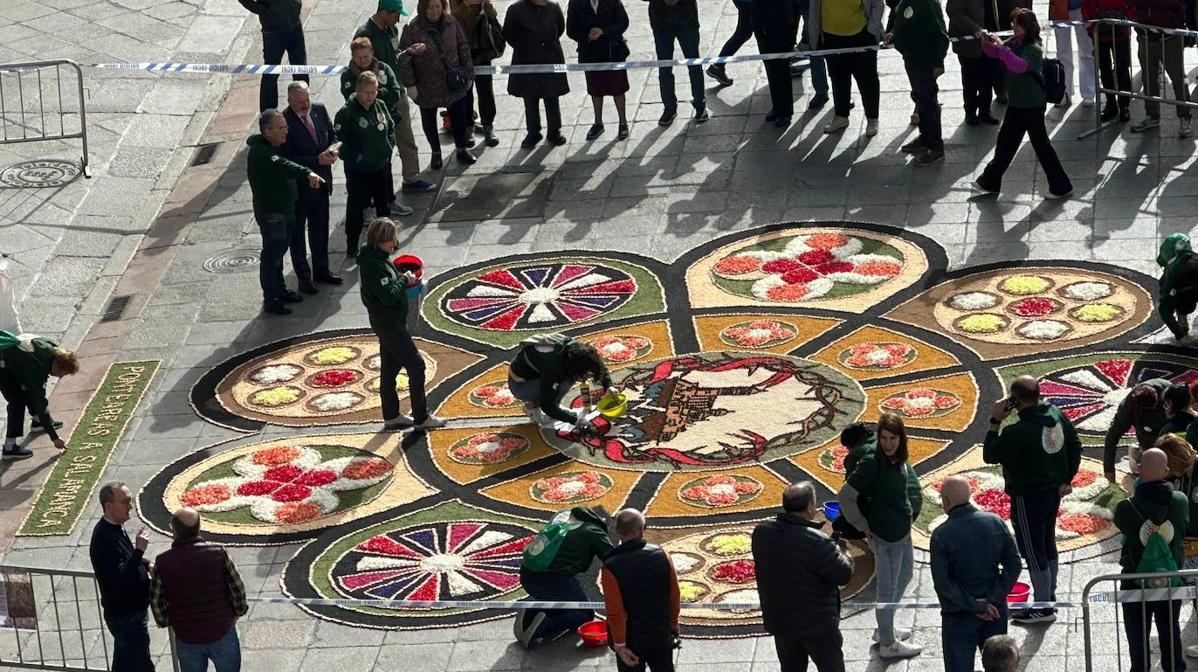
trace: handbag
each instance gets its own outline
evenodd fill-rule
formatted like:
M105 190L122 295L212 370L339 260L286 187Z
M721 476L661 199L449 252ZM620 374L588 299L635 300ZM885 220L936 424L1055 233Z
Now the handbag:
M434 39L430 40L434 47L444 67L446 80L446 86L449 93L454 94L462 92L469 88L470 84L469 71L471 69L464 66L451 66L442 49L440 42L440 34L434 31Z
M472 50L472 58L476 65L487 64L503 55L507 45L503 35L501 26L496 22L492 22L491 18L481 9L475 29L475 37L478 48Z

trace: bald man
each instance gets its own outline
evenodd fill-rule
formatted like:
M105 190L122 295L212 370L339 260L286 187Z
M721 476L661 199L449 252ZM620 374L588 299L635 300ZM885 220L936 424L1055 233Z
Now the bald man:
M645 519L641 511L629 508L618 512L615 519L615 531L621 543L607 555L601 574L610 640L617 656L617 668L622 672L643 672L647 667L654 672L673 672L672 650L679 631L680 593L677 577L670 558L663 549L644 540Z
M211 660L217 672L240 672L240 647L235 625L237 618L248 612L245 590L237 569L222 546L205 541L199 536L201 521L197 510L183 507L174 513L170 522L174 540L171 549L157 556L151 591L151 608L158 627L173 627L176 636L177 654L181 672L205 672Z
M1004 523L997 515L980 510L970 502L970 484L961 476L950 476L944 480L941 489L941 506L949 518L933 531L930 544L931 568L935 590L941 605L941 638L946 672L973 672L976 654L989 637L1007 633L1007 595L1019 577L1022 566L1015 542Z
M1114 522L1124 536L1120 562L1124 573L1176 570L1184 564L1183 541L1189 513L1188 499L1183 493L1175 491L1168 479L1168 455L1157 447L1144 451L1140 465L1141 480L1132 497L1119 502L1115 509ZM1181 600L1127 603L1121 604L1132 670L1137 672L1151 669L1150 649L1148 642L1152 621L1156 622L1159 644L1162 655L1161 667L1166 672L1181 672L1185 669L1179 624ZM1159 563L1142 564L1145 554L1145 545L1157 533L1167 543L1173 562L1171 567ZM1141 588L1139 580L1123 580L1120 587L1126 591Z
M1019 551L1028 565L1035 602L1056 601L1057 570L1058 566L1055 532L1055 523L1062 498L1072 491L1071 483L1080 466L1082 447L1071 421L1056 407L1040 400L1038 379L1024 375L1012 381L1008 398L996 402L992 409L989 428L984 441L983 456L985 463L1001 465L1005 484L1004 489L1011 499L1011 521L1015 531ZM1055 609L1016 610L1012 615L1012 621L1023 624L1048 624L1056 620ZM998 431L1012 411L1018 414L1016 420Z

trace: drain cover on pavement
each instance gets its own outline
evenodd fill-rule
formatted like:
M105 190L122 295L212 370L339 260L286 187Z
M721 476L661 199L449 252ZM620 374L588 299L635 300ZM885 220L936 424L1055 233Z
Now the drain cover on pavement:
M42 188L62 186L74 180L79 174L80 170L78 165L71 161L55 159L41 159L21 162L8 167L0 171L0 182L9 187L22 188Z
M253 271L257 270L260 262L260 250L254 249L238 249L226 251L209 258L202 263L203 269L209 272L222 274Z

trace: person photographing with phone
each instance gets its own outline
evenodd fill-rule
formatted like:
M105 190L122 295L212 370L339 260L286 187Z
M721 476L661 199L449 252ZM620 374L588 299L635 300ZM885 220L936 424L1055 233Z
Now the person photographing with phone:
M1077 433L1070 420L1056 406L1040 400L1038 379L1025 375L1017 378L1010 384L1010 397L994 402L989 428L984 441L983 458L986 463L1001 465L1005 485L1004 489L1011 499L1011 520L1020 554L1027 563L1036 602L1051 602L1056 600L1058 561L1055 532L1055 523L1062 498L1072 492L1071 483L1080 466L1082 449ZM1055 609L1018 610L1012 614L1012 621L1023 624L1050 623L1056 619ZM999 431L1004 422L1013 412L1018 418Z

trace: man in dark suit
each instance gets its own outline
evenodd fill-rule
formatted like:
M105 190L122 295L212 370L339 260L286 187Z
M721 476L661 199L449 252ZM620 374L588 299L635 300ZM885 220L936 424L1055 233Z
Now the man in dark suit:
M325 182L311 189L306 180L299 180L299 197L296 204L296 218L290 242L290 251L293 267L299 280L299 290L307 294L316 294L318 290L313 281L336 285L342 284L342 278L331 273L328 262L329 218L329 200L332 187L332 165L338 158L336 150L332 146L337 140L334 128L326 108L321 104L311 102L306 82L293 82L288 87L287 108L283 113L288 125L287 139L282 148L282 154L291 161L303 165L323 178ZM312 265L308 264L304 236L305 227L312 253Z

